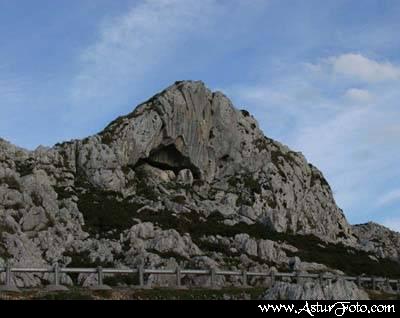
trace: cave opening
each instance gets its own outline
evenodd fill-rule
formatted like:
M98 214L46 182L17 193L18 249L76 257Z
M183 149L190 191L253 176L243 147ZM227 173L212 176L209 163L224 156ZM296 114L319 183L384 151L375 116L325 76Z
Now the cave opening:
M136 165L139 166L145 163L157 168L164 170L172 170L177 176L180 170L189 169L192 173L194 179L201 179L201 175L200 171L191 161L189 157L185 156L178 150L174 144L172 144L165 146L163 145L155 149L150 153L149 157L140 159Z

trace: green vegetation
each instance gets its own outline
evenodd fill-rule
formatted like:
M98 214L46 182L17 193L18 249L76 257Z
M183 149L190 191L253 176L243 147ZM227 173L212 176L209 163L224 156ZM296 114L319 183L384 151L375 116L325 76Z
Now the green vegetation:
M17 179L12 175L8 175L1 178L0 179L0 184L4 184L8 185L8 188L11 189L21 191L20 185Z
M32 162L28 161L30 160L26 160L24 161L17 161L16 164L16 169L17 171L20 175L22 177L29 175L33 173L33 167Z
M310 187L313 187L318 181L321 185L322 186L328 186L329 188L329 185L325 178L324 178L318 174L314 173L312 173L311 178Z
M260 194L262 191L262 187L258 180L254 178L251 174L247 175L239 175L231 176L227 181L230 187L234 189L238 194L238 198L236 202L236 206L248 205L251 206L254 202L255 198L254 195L255 193Z
M172 197L171 201L172 201L179 204L184 204L186 201L186 197L183 195L176 195Z
M115 287L122 286L135 286L139 285L139 281L138 276L137 274L115 274L113 275L104 277L103 282L105 284L112 287L117 286Z
M71 189L70 189L63 187L54 187L54 189L58 196L58 200L61 200L69 198L76 193Z
M349 275L358 275L365 274L369 276L374 276L400 278L400 264L394 261L387 259L380 259L379 262L375 261L370 258L368 253L351 248L341 244L325 244L317 238L313 236L288 235L285 240L289 243L300 249L300 250L296 255L300 257L303 261L315 262L324 264L332 268L340 269Z
M211 236L220 235L226 237L233 237L238 234L245 233L256 239L267 239L275 241L287 242L300 250L296 253L287 253L291 256L298 256L304 261L321 263L333 268L341 270L350 275L358 275L362 274L378 276L384 276L400 278L400 267L398 263L387 259L381 259L378 263L370 258L368 253L356 250L341 244L326 244L314 236L310 235L305 236L286 233L279 233L269 229L266 225L259 223L252 224L240 223L231 226L223 223L224 219L223 215L216 211L206 218L194 211L177 215L167 210L157 212L147 209L137 212L144 206L128 198L124 199L116 193L97 190L89 185L82 177L77 185L85 185L85 192L78 193L79 200L78 206L84 217L87 231L100 237L117 238L120 233L137 223L133 219L139 219L143 222L150 222L165 230L173 229L182 234L189 233L193 241L205 252L220 252L229 257L237 257L237 255L230 255L226 247L211 243L201 239L205 236ZM248 197L261 190L258 181L248 176L239 177L235 176L228 180L230 185L242 190L238 202L245 204ZM146 182L145 172L138 169L137 187L138 195L147 197L155 200L156 193L151 192L153 188ZM86 254L74 256L72 266L87 266L92 265ZM182 258L172 253L159 255L164 258L172 257L178 259ZM269 203L272 208L276 203L272 197ZM181 202L180 197L175 200Z
M254 179L251 175L247 175L243 177L244 186L252 193L256 193L260 194L261 192L261 186L258 181L259 180Z
M400 267L397 262L386 259L382 259L378 262L371 259L368 253L364 252L339 244L326 244L316 237L312 235L303 236L286 233L279 233L269 229L266 225L259 223L252 224L240 223L232 226L223 224L221 221L223 218L219 212L214 212L210 217L205 220L200 220L195 214L185 215L185 218L178 218L165 211L166 212L154 215L147 214L144 219L158 224L161 228L173 228L182 233L190 233L193 240L202 249L206 251L211 251L220 252L229 256L237 256L235 255L230 255L224 246L204 241L200 239L203 236L220 235L226 237L233 237L238 234L245 233L256 239L266 239L277 241L286 242L298 248L299 252L292 254L288 256L298 256L304 261L321 263L333 268L339 269L350 275L357 275L364 274L368 275L393 277L400 278Z
M161 252L157 250L153 249L148 249L147 252L155 254L159 256L164 259L174 258L177 262L181 262L189 260L188 259L172 251L165 252Z
M372 300L400 300L400 294L395 294L387 293L380 291L366 290L371 301Z
M66 292L51 293L35 291L24 292L22 295L16 295L15 299L48 300L105 300L109 299L122 300L222 300L228 297L231 299L247 299L258 300L265 291L265 287L261 287L248 289L244 288L226 288L218 290L212 290L205 288L193 288L181 290L177 290L172 288L158 288L142 290L132 290L124 288L117 288L110 291L93 291L74 287Z
M249 117L250 115L250 113L246 110L240 110L240 111L244 117Z
M109 267L110 268L114 268L114 264L110 262L103 262L98 259L92 260L90 257L90 252L88 251L85 251L81 252L68 252L64 253L64 256L69 257L71 257L71 261L68 265L68 267L75 268L92 268L100 266L105 268ZM75 284L78 284L78 278L79 274L77 273L70 273L69 275Z
M266 138L260 138L253 141L253 145L261 152L264 150L268 150L268 144L271 142Z
M6 260L12 258L12 256L5 247L3 242L2 244L0 241L0 258L3 258L1 259ZM7 231L7 230L4 226L0 225L0 239L2 233ZM9 229L8 232L9 233L10 233Z
M89 290L70 289L72 290L66 291L68 292L49 293L37 294L30 299L35 300L93 300L95 299Z
M92 234L110 238L117 238L120 233L129 228L135 224L133 218L137 216L137 210L143 206L134 202L129 202L128 200L118 199L118 193L107 192L91 189L91 190L79 195L78 207L85 219L85 230Z
M149 185L149 179L145 171L139 167L139 169L136 169L135 181L136 185L136 195L141 196L153 201L157 201L159 196L157 192L154 189L154 185L153 187L150 183Z
M83 268L89 268L96 267L100 266L105 268L108 267L114 267L114 264L111 262L103 262L98 259L92 260L90 257L90 253L89 251L85 251L83 252L78 252L80 253L74 252L75 253L70 252L64 253L64 256L68 256L72 258L72 260L68 267Z
M175 290L168 288L162 288L147 290L140 290L136 291L131 294L132 299L140 299L163 300L223 300L227 296L233 299L242 299L249 298L253 300L260 299L261 295L265 293L265 288L261 287L259 288L244 289L240 288L226 288L219 290L212 290L206 289L196 288L185 290Z
M259 223L252 224L240 223L231 226L223 223L224 217L217 211L213 212L207 219L194 212L177 216L168 210L156 212L149 210L144 210L139 213L137 211L142 205L124 200L119 201L115 193L89 192L80 196L79 207L84 216L87 229L91 232L102 236L116 238L119 233L135 224L133 219L137 218L145 222L151 222L163 229L174 229L182 234L189 232L194 242L203 250L220 252L229 256L225 247L210 243L200 239L204 236L219 235L226 237L233 237L238 234L245 233L256 239L266 239L286 242L298 248L299 252L291 255L297 255L304 261L321 263L333 268L339 269L350 275L357 275L362 274L380 276L400 277L400 267L398 263L384 258L378 262L371 259L368 253L353 249L340 244L327 244L312 235L304 236L285 233L278 233L269 229L266 225ZM74 259L75 266L90 265L85 255L81 255ZM180 259L177 254L159 255L165 258L172 257Z

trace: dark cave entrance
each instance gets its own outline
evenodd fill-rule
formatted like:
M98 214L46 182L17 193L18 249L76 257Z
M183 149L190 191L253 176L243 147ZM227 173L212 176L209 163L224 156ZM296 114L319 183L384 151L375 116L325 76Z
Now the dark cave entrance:
M190 161L189 157L185 156L178 150L174 144L165 146L161 146L153 150L150 154L148 158L144 158L139 160L136 166L139 166L145 163L157 168L164 170L172 170L177 175L183 169L188 169L192 172L194 179L200 179L201 175L200 170L194 165Z

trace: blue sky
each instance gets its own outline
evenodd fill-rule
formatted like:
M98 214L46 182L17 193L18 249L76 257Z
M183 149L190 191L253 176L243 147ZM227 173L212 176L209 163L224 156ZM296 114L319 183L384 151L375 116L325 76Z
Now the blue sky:
M396 0L326 0L117 0L0 0L0 136L18 145L32 149L40 144L50 146L60 141L83 137L96 133L117 116L131 112L136 105L177 80L187 79L202 80L211 88L225 92L238 108L246 108L256 116L266 134L305 154L308 160L320 168L332 186L336 200L352 224L373 220L400 231L400 41L397 33L400 28L400 2Z

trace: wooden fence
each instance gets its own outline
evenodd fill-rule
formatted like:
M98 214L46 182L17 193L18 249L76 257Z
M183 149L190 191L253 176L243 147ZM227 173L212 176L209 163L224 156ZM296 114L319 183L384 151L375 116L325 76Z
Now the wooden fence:
M364 287L367 282L374 291L377 287L377 284L384 284L400 293L400 279L393 279L378 277L355 276L350 276L326 274L301 273L295 272L290 273L278 272L269 272L235 271L211 269L183 269L179 267L172 269L148 269L141 267L130 269L114 269L98 267L96 268L60 268L57 264L53 267L49 268L24 268L12 267L8 265L4 268L0 268L0 274L5 272L5 278L2 286L0 284L0 292L20 292L13 281L13 275L19 273L44 274L46 273L53 274L53 283L44 287L49 291L68 291L67 287L60 284L60 275L65 274L97 274L97 284L89 288L95 290L108 290L112 288L103 283L104 279L104 275L119 275L117 274L134 275L138 280L138 285L134 288L151 288L151 286L145 282L146 275L175 275L175 283L173 288L183 288L182 281L183 275L204 275L209 276L208 285L201 287L213 288L222 287L217 285L216 276L235 276L240 277L242 287L250 287L247 280L251 277L258 277L269 278L272 284L278 279L286 278L300 283L306 279L316 279L322 282L330 282L338 280L343 280L355 282L360 287Z

